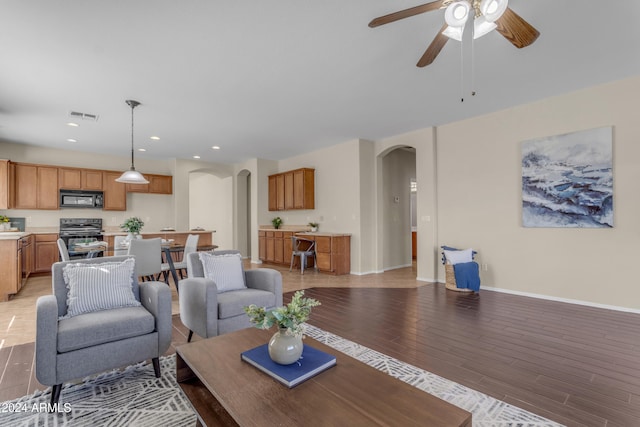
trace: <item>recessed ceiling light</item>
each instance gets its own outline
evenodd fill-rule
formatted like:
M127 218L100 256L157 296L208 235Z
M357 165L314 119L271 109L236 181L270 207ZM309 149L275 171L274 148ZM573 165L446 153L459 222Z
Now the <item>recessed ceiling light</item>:
M67 141L73 143L77 142L77 140L75 139L70 138L68 139L67 140Z
M144 152L147 150L143 148L138 148L138 150L136 151Z
M214 150L218 150L221 148L218 146L212 146L211 148Z
M196 159L200 159L200 156L198 155L194 155L193 158Z
M160 137L156 136L151 136L150 139L153 140L160 140Z
M67 125L73 127L78 127L79 125L79 124L72 122L68 122Z

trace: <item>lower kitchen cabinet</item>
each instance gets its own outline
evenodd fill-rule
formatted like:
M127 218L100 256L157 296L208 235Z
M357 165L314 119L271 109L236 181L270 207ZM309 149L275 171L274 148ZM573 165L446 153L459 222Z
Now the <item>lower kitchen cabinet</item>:
M0 259L2 259L2 263L0 263L0 301L8 301L11 295L18 293L25 283L31 271L33 256L33 236L27 236L15 239L0 240Z
M36 234L35 237L34 265L33 270L36 273L50 273L52 264L59 261L59 253L57 245L58 234L54 233L47 233L45 234Z

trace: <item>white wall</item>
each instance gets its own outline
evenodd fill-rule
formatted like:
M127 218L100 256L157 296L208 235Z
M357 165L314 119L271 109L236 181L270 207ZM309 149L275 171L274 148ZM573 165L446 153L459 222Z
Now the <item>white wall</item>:
M453 246L472 247L479 251L479 262L487 264L488 270L482 273L483 284L507 290L630 308L640 309L640 289L635 269L640 253L638 249L640 200L638 193L640 178L640 131L636 95L640 93L640 78L636 77L439 127L437 131L439 243ZM604 126L614 126L614 227L610 229L523 228L521 224L521 142L533 138L567 133Z
M232 177L220 178L209 173L201 172L190 172L189 177L189 218L189 228L200 227L207 230L215 230L214 242L221 249L234 249L233 234L232 184Z

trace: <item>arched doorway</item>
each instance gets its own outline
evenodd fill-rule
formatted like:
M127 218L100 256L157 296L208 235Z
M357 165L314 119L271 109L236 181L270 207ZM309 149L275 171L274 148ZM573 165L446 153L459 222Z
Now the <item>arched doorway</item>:
M381 187L378 191L382 218L382 270L388 270L413 266L413 249L412 234L417 228L416 219L417 191L412 193L412 184L416 182L416 149L408 146L396 146L389 149L379 155L382 176Z

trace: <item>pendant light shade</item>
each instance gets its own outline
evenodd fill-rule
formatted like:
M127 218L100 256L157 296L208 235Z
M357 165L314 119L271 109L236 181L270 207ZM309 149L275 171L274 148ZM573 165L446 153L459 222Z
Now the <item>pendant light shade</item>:
M128 100L124 101L131 107L131 165L130 170L126 171L118 178L115 181L122 183L139 184L148 184L149 182L141 173L135 170L134 161L134 114L133 109L137 106L141 104L137 101L133 100Z

